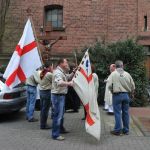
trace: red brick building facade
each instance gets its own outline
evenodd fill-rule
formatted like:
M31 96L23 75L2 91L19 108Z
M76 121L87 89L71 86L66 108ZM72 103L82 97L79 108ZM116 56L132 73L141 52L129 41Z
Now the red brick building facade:
M91 45L97 41L102 41L107 43L125 39L129 37L133 38L137 38L140 43L147 47L148 53L150 46L150 18L149 20L150 12L150 0L14 0L10 2L10 6L7 14L6 19L5 33L3 39L2 50L0 58L7 59L7 55L11 53L14 49L21 35L24 26L29 14L30 9L37 35L45 37L45 29L47 33L47 36L56 37L63 36L68 38L64 40L60 40L52 47L51 54L54 56L59 55L72 55L74 49L79 49L85 46ZM52 28L52 32L49 27L49 21L51 21L53 29ZM148 69L150 68L149 66L150 62L148 58L147 63Z

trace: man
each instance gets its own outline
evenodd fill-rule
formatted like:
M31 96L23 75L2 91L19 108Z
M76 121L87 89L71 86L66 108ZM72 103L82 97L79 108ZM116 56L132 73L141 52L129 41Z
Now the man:
M46 62L43 69L39 70L34 76L37 83L38 83L40 92L40 110L41 108L40 115L40 129L50 129L51 127L47 125L47 122L49 110L50 107L51 97L52 80L52 67L50 63L48 62Z
M69 87L68 90L68 92L66 96L65 103L65 111L69 110L73 110L68 112L77 113L80 106L80 99L73 87ZM69 73L73 73L72 72L76 67L76 65L72 63L69 67L70 67Z
M33 117L34 112L35 108L36 98L36 92L37 92L36 88L37 84L35 80L33 75L27 79L26 82L27 92L27 96L26 111L26 119L30 122L34 122L39 121Z
M55 140L60 140L58 141L64 140L64 137L60 136L60 133L67 133L63 126L63 120L65 105L65 97L67 93L68 89L68 86L72 86L72 82L68 82L69 78L71 79L73 77L74 73L68 76L66 73L67 72L69 67L68 63L66 59L61 59L58 61L58 65L56 69L53 74L52 84L51 97L52 105L53 115L52 120L53 118L52 131L52 138Z
M111 131L111 134L119 136L119 135L123 134L128 135L129 133L129 101L130 103L129 93L132 93L132 95L134 94L135 86L134 82L130 74L125 71L124 72L123 66L123 62L119 60L115 62L116 68L116 70L110 75L110 79L108 87L112 91L113 95L113 106L115 118L115 126L113 131ZM123 124L123 129L122 126L122 122Z
M112 94L110 90L108 88L109 82L109 78L108 76L107 80L103 81L106 82L105 95L104 99L105 103L104 109L108 111L109 114L113 114L112 98ZM115 64L111 64L110 67L110 72L111 74L114 70L115 72L116 66L115 68Z

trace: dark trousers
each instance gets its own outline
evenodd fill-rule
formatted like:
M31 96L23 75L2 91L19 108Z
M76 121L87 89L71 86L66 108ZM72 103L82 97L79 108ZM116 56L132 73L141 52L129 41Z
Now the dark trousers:
M74 87L69 87L68 90L68 92L66 96L65 105L65 110L73 109L73 111L78 111L78 110L80 106L80 99L77 94L73 88Z
M40 116L40 126L41 128L45 128L47 124L47 122L49 111L51 100L51 91L49 90L40 90L40 105L41 109Z

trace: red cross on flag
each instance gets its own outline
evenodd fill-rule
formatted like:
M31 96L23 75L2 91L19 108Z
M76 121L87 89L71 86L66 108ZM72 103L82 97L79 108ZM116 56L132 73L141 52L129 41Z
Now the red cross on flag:
M24 29L23 34L11 58L9 63L3 76L6 80L5 84L9 87L12 88L17 85L21 82L23 82L34 73L34 71L42 65L38 51L36 42L34 36L30 19L28 19Z
M90 61L88 51L87 51L84 56L79 66L79 68L76 73L73 79L73 86L75 90L80 98L85 108L87 114L85 123L86 131L97 139L100 140L101 126L100 118L100 114L97 101L97 96L94 84L93 76L92 74Z

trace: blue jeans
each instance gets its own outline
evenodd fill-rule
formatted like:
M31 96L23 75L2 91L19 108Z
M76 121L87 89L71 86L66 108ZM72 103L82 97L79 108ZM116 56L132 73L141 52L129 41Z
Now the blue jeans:
M33 86L27 85L27 89L26 87L27 92L27 96L26 111L26 118L29 120L33 118L34 110L35 110L36 96L37 91L35 86Z
M65 104L65 95L61 95L51 94L52 107L53 111L53 115L52 120L53 118L52 129L52 138L54 138L54 139L58 137L59 137L61 128L63 127L63 120Z
M49 111L51 99L51 91L49 90L40 90L40 107L41 105L40 109L41 107L40 118L40 126L41 128L45 128L47 124L47 122Z
M113 94L113 106L115 118L115 124L114 131L119 132L121 132L122 129L124 133L130 132L129 131L129 105L130 99L128 95L128 93L119 93L117 94ZM122 126L122 122L123 124L123 129Z

